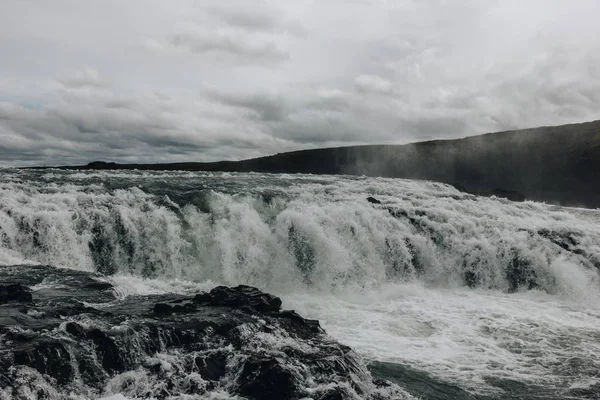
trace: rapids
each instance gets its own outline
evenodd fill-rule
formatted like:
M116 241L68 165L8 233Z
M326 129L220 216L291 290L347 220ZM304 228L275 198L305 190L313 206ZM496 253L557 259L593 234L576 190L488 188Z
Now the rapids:
M367 177L118 171L0 170L0 265L41 264L107 274L123 296L153 293L189 293L199 286L249 284L281 296L285 306L320 321L327 332L372 362L374 371L425 398L441 398L453 388L478 396L505 397L538 393L542 398L590 397L600 389L600 231L600 212L530 202L514 203L504 199L477 197L440 183ZM381 201L381 205L368 202L369 195Z

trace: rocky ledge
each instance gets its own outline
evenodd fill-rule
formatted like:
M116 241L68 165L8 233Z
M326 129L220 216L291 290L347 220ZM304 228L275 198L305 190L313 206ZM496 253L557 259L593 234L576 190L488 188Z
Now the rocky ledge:
M120 299L112 284L102 277L91 273L40 266L0 266L0 399L40 399L97 398L119 394L132 398L178 399L213 398L258 399L396 399L409 397L399 387L383 381L374 381L362 361L352 350L329 337L315 320L305 319L293 311L281 310L281 299L248 286L217 287L209 292L190 296L179 295L131 296Z

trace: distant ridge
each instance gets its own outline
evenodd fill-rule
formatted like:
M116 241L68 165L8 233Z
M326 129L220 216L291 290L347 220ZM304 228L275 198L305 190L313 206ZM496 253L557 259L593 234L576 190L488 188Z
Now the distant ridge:
M525 198L572 206L578 206L595 208L600 207L600 120L592 122L491 133L454 140L437 140L401 145L369 145L296 151L247 160L204 163L191 162L162 164L120 164L97 161L83 166L72 166L60 167L66 169L127 169L248 172L333 174L347 174L431 180L452 184L464 191L482 194L497 194L517 200Z

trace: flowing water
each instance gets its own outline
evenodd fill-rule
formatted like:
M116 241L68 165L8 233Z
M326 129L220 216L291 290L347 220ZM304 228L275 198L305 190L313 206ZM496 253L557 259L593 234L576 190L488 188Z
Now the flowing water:
M175 292L188 293L220 284L249 284L281 296L285 307L319 320L330 335L353 348L369 363L372 374L395 382L422 399L482 398L600 398L600 211L571 209L531 202L515 203L503 199L475 197L439 183L366 177L125 171L113 172L87 172L48 170L0 170L0 265L47 264L63 268L101 272L111 277L122 295ZM366 201L374 196L381 204ZM116 393L111 399L125 398Z

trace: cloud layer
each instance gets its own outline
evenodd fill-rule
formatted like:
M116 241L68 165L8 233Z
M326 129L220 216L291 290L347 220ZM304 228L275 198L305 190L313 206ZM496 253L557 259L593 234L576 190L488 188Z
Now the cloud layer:
M595 0L578 0L568 4L560 0L494 1L338 0L314 1L205 1L179 0L172 2L133 0L125 3L115 0L82 2L59 0L50 3L40 0L5 0L0 21L0 166L83 163L98 159L123 162L205 161L246 158L305 148L375 143L401 143L438 138L453 138L499 130L600 119L600 29L595 19L600 7Z

